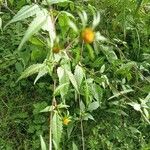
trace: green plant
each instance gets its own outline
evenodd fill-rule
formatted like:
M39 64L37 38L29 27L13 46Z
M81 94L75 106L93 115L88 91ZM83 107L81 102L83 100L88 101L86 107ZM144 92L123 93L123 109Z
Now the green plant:
M148 144L149 136L144 132L147 139L143 139L141 126L147 127L149 123L149 65L148 41L146 40L146 45L141 44L141 40L140 35L144 35L144 39L148 39L145 35L148 35L148 27L146 22L142 22L136 18L140 17L146 19L139 11L141 7L148 4L141 1L137 4L133 2L121 2L119 5L118 0L102 2L90 1L95 7L89 4L84 12L85 6L80 6L80 0L76 5L72 2L65 0L48 1L50 0L41 3L28 5L23 7L3 29L7 29L12 23L24 20L24 26L29 25L28 29L20 42L14 38L12 44L17 41L18 49L10 56L14 59L8 58L6 62L11 65L14 65L20 74L25 67L29 66L21 75L18 80L17 84L24 81L19 81L37 73L34 84L39 87L39 93L45 95L46 100L34 103L33 117L30 121L27 133L32 135L32 146L35 150L39 148L39 144L37 141L37 135L41 140L41 149L46 149L49 140L49 150L55 149L97 149L126 149L139 149L144 147ZM95 3L101 4L102 21L99 26L99 13L96 9ZM49 139L47 133L48 129L48 120L49 122ZM30 114L22 114L27 118ZM10 66L4 63L5 68ZM42 76L45 80L42 85ZM18 23L18 25L22 28L22 24ZM60 50L59 44L63 45ZM94 15L87 15L87 12ZM16 31L19 27L14 27ZM98 30L106 37L102 36ZM76 10L79 12L77 17ZM144 32L141 31L144 26ZM40 136L45 134L44 138ZM33 81L32 77L28 78ZM107 24L111 21L111 25ZM91 137L88 139L88 134Z

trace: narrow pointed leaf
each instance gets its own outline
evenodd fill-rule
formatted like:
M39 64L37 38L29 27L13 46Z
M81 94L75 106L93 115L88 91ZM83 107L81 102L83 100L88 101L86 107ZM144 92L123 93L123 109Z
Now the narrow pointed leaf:
M73 75L71 71L65 70L66 74L67 74L70 81L74 87L77 92L79 93L78 86L77 82L74 75Z
M74 75L78 85L80 87L81 84L84 77L84 72L82 68L82 66L81 68L78 64L75 68L75 72Z
M47 0L47 1L50 5L60 3L65 2L69 2L69 0Z
M34 15L38 12L40 11L40 9L38 5L35 4L30 6L28 5L27 5L23 7L22 8L19 12L18 10L18 12L13 18L9 23L8 21L8 23L5 27L12 23L22 20L23 20Z
M34 82L34 85L40 78L48 73L48 69L46 65L45 65L38 74Z
M45 14L41 12L39 12L39 15L33 20L29 26L29 27L26 32L18 48L18 50L20 50L25 42L28 40L29 40L30 37L39 31L42 26L43 26L46 21L47 18Z
M110 97L108 100L112 99L116 97L118 97L127 93L132 92L135 90L129 89L127 90L121 91L118 93Z
M32 65L25 70L21 75L17 81L22 80L20 79L26 78L34 74L39 72L44 66L45 68L45 64L34 64Z
M40 135L41 146L41 150L46 150L46 145L42 136Z
M59 89L60 93L62 98L64 99L64 97L67 93L68 91L69 85L67 85L69 83L69 79L66 73L62 67L60 67L57 69L57 73L59 80L59 84L60 86L64 84L66 84L66 86L61 87L61 89Z
M60 146L60 143L62 135L62 121L60 117L57 112L54 112L54 113L51 125L52 125L52 130L53 138L53 142L56 150L59 150Z
M61 90L66 86L68 86L69 83L65 83L60 85L55 89L54 94L55 96L58 95Z

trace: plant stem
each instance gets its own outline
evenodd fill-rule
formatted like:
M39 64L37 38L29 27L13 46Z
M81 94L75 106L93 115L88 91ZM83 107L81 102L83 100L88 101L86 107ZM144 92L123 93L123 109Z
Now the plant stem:
M49 125L50 125L49 132L49 150L52 150L52 134L51 121L53 116L53 112L51 110L50 114L50 118Z
M84 141L84 135L83 124L82 115L82 111L80 105L81 100L80 99L80 93L79 96L79 100L80 114L80 121L81 125L80 123L81 127L81 131L82 143L82 150L85 150L85 141L84 143L85 139Z
M52 106L53 110L50 112L50 116L49 127L50 125L49 132L49 150L52 150L52 133L51 122L53 118L53 114L56 104L56 100L54 94L53 95ZM53 89L53 93L55 91L56 87L56 80L54 79Z
M82 150L85 150L85 146L84 135L83 125L83 121L81 117L81 130L82 142Z

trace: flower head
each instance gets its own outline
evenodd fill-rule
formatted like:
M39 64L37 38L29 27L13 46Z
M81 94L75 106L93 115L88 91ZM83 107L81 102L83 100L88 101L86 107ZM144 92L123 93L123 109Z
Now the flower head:
M95 13L94 13L93 17L93 21L91 26L88 25L87 22L88 24L88 20L87 13L84 11L78 13L82 23L82 30L80 31L76 25L77 24L73 23L70 19L69 24L70 26L75 32L80 34L81 35L81 39L82 39L84 43L89 44L93 43L95 41L103 41L107 39L101 35L99 31L98 33L95 29L98 25L100 21L100 14L99 12Z
M70 123L68 122L72 122L71 121L70 117L65 116L63 119L63 123L64 125L68 125Z

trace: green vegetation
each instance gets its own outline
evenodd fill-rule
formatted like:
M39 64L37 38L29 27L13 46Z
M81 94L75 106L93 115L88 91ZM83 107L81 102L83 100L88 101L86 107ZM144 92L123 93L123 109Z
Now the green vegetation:
M150 46L150 4L149 0L81 0L72 1L66 0L21 0L17 1L13 0L0 0L0 95L0 150L58 150L150 150Z

